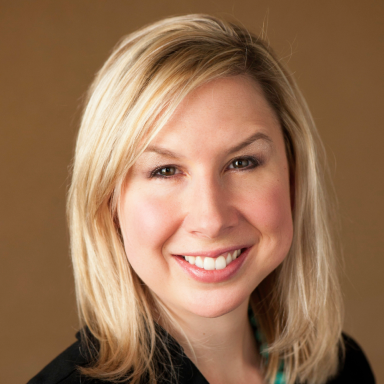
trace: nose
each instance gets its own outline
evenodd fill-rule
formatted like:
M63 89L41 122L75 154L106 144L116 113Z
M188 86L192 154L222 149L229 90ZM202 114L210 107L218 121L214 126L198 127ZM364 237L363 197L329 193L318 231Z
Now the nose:
M185 229L190 233L196 236L209 239L214 239L227 234L238 224L238 216L235 207L231 204L230 191L226 190L225 185L214 179L206 177L201 180L195 180L190 186L187 211L188 212L183 223Z

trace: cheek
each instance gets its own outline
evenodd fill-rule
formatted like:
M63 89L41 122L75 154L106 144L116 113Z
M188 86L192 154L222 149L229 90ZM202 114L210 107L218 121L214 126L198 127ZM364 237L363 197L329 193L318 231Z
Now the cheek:
M122 215L121 219L122 223L123 234L127 255L129 250L132 256L145 252L147 254L155 252L161 254L162 247L166 241L172 234L174 229L177 224L176 208L174 204L171 204L169 200L161 197L153 197L154 193L149 194L137 193L125 193L122 202Z
M261 240L260 245L265 252L263 253L270 263L278 265L284 259L288 252L291 245L293 234L293 227L290 197L289 183L274 180L265 184L263 188L256 189L248 199L244 199L248 206L246 219L257 229Z
M170 235L171 231L169 229L170 225L166 207L156 199L132 188L123 194L121 202L121 207L120 220L125 250L129 263L144 283L154 290L161 284L158 277L164 277L167 273L167 264L162 252L163 244Z
M257 210L258 216L254 219L259 220L266 233L277 234L284 228L288 230L292 225L292 218L289 193L287 189L278 184L275 184L269 188L267 192L260 197L260 202L257 206ZM289 230L287 234L288 236L290 231Z

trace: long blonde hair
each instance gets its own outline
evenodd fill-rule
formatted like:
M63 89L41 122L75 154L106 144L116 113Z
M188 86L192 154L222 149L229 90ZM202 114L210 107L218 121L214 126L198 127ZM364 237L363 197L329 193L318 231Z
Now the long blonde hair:
M77 300L81 326L86 325L98 344L98 350L91 365L81 369L83 374L117 382L127 378L136 384L144 376L149 383L157 383L159 358L156 347L161 340L156 329L156 316L164 316L172 327L172 320L164 307L140 280L127 260L119 227L118 213L120 192L127 172L151 140L164 125L186 95L204 83L222 77L244 75L261 85L266 98L278 116L285 141L294 193L294 236L290 252L281 265L266 278L253 292L251 303L269 347L269 357L266 363L266 381L273 382L279 364L282 359L288 384L297 381L321 384L336 372L341 341L342 303L336 271L335 244L333 240L330 203L325 190L324 169L321 164L322 150L315 126L305 101L291 76L266 42L241 27L208 15L189 15L162 20L123 38L97 75L90 89L78 137L68 202L68 214Z

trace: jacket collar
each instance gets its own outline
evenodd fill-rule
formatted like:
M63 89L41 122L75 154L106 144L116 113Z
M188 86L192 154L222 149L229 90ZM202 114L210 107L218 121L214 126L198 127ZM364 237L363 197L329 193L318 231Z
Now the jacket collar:
M172 370L170 369L169 364L159 363L159 379L158 384L167 384L171 383L184 384L209 384L205 378L195 365L186 355L183 349L177 341L167 332L163 328L156 324L158 333L161 338L163 345L165 345L170 353L176 377L171 377ZM76 337L79 341L81 345L80 350L85 365L90 364L94 359L99 349L99 344L96 338L92 334L86 326L81 331L77 332ZM160 353L164 347L159 345ZM144 378L143 383L148 383Z

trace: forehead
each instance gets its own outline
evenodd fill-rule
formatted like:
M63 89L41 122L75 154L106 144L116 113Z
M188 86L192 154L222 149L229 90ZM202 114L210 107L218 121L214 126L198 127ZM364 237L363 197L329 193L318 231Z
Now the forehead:
M188 149L189 145L196 149L203 149L219 147L223 145L234 144L243 138L247 137L256 132L265 134L273 139L281 135L281 131L277 116L265 98L260 86L253 80L244 76L216 79L192 91L180 104L171 118L150 144L150 147L156 146Z

